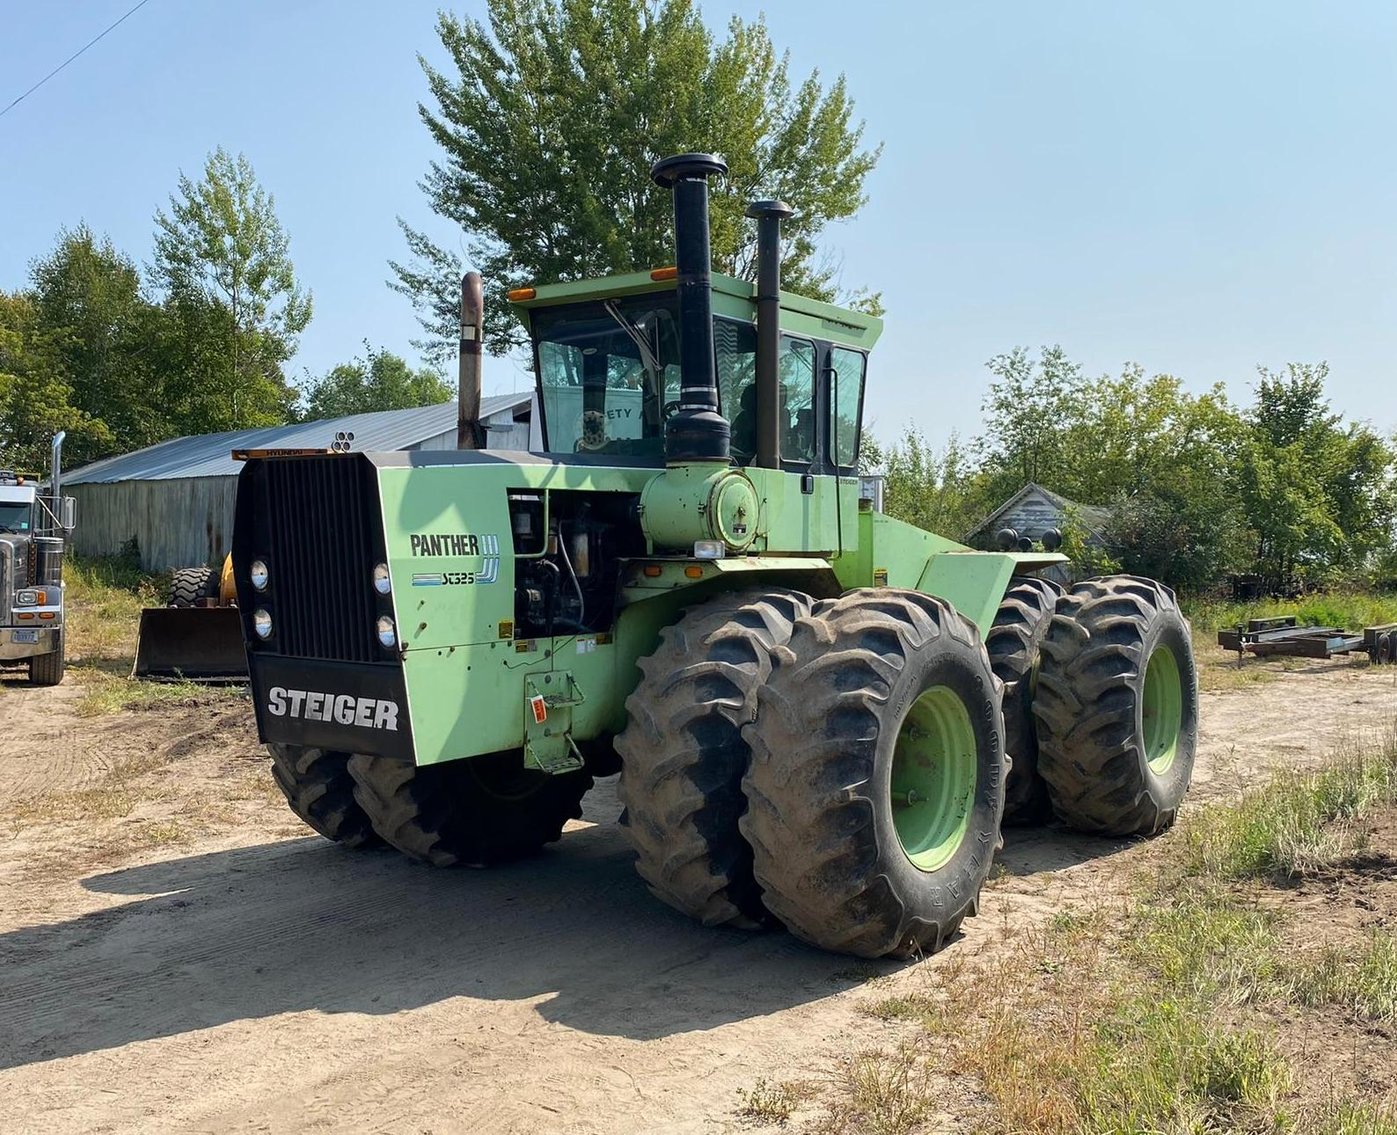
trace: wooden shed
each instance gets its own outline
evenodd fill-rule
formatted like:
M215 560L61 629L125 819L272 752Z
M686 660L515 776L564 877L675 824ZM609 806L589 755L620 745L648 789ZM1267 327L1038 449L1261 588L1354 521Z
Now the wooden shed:
M231 459L233 449L274 448L328 448L337 433L354 433L353 449L368 451L455 449L456 443L456 403L450 402L433 406L365 414L284 426L173 439L132 453L101 460L64 475L64 490L77 499L77 525L70 545L81 556L115 555L135 542L143 568L154 571L213 563L226 555L231 539L239 464ZM489 449L526 451L535 441L530 392L482 398L482 413Z
M1107 508L1072 501L1033 482L1028 482L961 539L970 546L988 550L996 548L996 533L1005 528L1014 530L1019 537L1038 542L1049 529L1063 530L1070 516L1086 528L1088 541L1104 547L1106 543L1104 533L1109 516ZM1070 568L1049 570L1046 574L1065 583L1072 579Z

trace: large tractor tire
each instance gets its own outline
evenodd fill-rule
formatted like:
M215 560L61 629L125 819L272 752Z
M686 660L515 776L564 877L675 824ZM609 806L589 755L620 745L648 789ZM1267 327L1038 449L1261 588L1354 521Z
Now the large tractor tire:
M755 717L757 690L770 675L770 649L788 642L796 619L810 612L812 600L805 594L781 588L725 594L696 606L663 631L657 651L640 661L641 680L626 702L628 724L615 743L623 761L620 788L624 828L637 857L636 869L654 894L669 905L707 925L755 927L771 921L752 871L752 851L737 828L746 807L741 783L751 756L741 729Z
M594 780L585 770L555 775L524 767L521 752L515 751L420 767L406 760L361 754L352 755L347 766L355 782L354 796L381 838L408 857L437 866L489 866L532 854L559 838L567 821L581 816L581 799Z
M1032 705L1041 644L1049 628L1062 587L1049 580L1035 577L1019 579L1008 589L985 640L994 673L1004 683L1003 700L1005 748L1010 761L1005 791L1004 824L1037 825L1053 815L1046 785L1037 772L1038 744Z
M753 754L743 786L749 805L739 827L753 849L755 874L767 908L800 937L822 948L867 957L921 955L937 951L977 909L979 894L998 848L1006 766L999 684L975 627L941 599L910 591L882 588L852 591L818 617L799 619L788 646L774 649L771 679L759 689L757 721L743 730Z
M167 606L181 608L196 607L201 600L217 598L219 594L220 577L218 572L208 567L176 569L173 573L171 591Z
M1081 831L1119 836L1154 834L1172 824L1190 783L1197 739L1197 680L1189 630L1171 590L1156 581L1125 575L1089 580L1078 584L1061 599L1044 644L1033 708L1038 721L1039 771L1047 784L1054 809L1065 822Z
M347 769L349 753L310 747L274 744L268 746L274 780L283 793L292 811L304 822L324 837L350 848L370 847L382 842L373 830L368 816L354 799L354 783Z
M57 638L58 644L56 650L46 654L34 656L29 659L28 673L30 685L45 687L58 686L65 675L66 665L63 632L60 628Z

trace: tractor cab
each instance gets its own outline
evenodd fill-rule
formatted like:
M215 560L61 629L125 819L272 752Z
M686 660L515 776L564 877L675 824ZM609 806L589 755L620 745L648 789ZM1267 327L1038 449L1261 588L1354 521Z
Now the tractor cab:
M530 332L545 452L565 459L573 455L603 456L613 465L645 465L664 461L666 425L681 408L681 331L675 269L663 268L590 281L518 289L510 294ZM780 293L776 364L775 437L779 469L805 474L850 474L856 469L867 354L882 332L881 319L784 292ZM718 413L730 423L729 457L743 468L757 463L759 444L757 299L753 283L716 273L711 276L711 323Z

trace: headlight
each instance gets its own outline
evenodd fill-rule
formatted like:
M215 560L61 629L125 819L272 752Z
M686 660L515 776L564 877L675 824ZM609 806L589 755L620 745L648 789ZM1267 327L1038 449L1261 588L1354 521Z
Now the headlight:
M373 568L373 584L376 591L382 595L388 595L391 589L388 567L383 562Z
M251 565L249 574L252 584L256 590L261 591L266 589L269 579L269 573L267 565L262 560L255 560Z
M258 608L253 615L253 626L256 633L260 638L265 639L270 636L272 629L272 620L270 614L267 610Z
M40 601L38 592L31 590L20 590L16 596L16 605L27 606L38 604Z
M395 624L390 617L384 616L377 620L377 634L379 642L386 648L392 648L396 642Z

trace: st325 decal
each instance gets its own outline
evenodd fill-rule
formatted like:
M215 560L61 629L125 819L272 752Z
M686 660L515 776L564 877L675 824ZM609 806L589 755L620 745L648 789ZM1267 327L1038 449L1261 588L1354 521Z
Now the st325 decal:
M499 577L499 542L497 534L483 534L458 533L454 534L413 534L409 537L413 556L443 556L480 557L484 562L479 570L413 573L411 581L413 587L483 585L496 583Z

